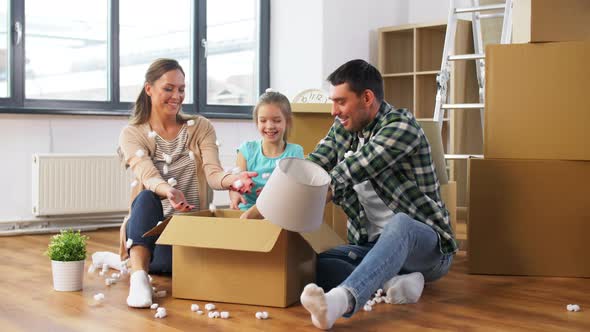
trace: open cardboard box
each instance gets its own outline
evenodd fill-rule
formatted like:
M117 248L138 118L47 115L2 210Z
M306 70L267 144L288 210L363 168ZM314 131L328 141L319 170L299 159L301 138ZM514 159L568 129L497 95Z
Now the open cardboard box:
M266 220L250 220L238 219L242 212L235 210L218 210L213 213L206 210L193 213L175 215L144 234L144 237L161 234L156 243L173 246L173 262L172 295L177 298L279 307L286 307L298 301L302 290L305 285L315 280L316 254L345 243L327 224L322 224L319 230L312 233L297 233L284 230Z

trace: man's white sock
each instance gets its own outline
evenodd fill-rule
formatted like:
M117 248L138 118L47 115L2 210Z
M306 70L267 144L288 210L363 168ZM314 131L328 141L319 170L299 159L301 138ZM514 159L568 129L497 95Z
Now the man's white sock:
M303 306L310 312L313 324L318 328L326 330L331 328L336 320L344 314L348 309L348 291L341 287L334 288L327 293L324 293L323 289L312 283L307 285L302 292L300 299Z
M152 303L152 289L147 272L143 270L137 270L131 274L130 279L130 286L129 295L127 299L127 303L129 307L143 308L150 307Z
M383 287L386 291L387 296L393 304L405 304L416 303L420 299L424 286L424 276L419 272L415 272L409 274L396 276L385 283Z

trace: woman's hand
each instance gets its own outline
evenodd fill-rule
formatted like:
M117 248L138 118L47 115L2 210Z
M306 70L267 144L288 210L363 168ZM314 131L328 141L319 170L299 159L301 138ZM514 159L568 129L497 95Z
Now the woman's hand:
M240 209L238 205L241 204L239 203L246 204L246 199L239 193L235 191L229 191L230 201L230 208L236 210Z
M188 212L194 208L196 207L193 205L189 205L183 193L179 190L172 187L168 190L168 191L166 195L171 204L172 207L176 210L182 212Z
M230 190L239 192L240 194L249 193L254 185L252 178L257 176L259 174L256 172L245 171L231 176L233 177L231 186L229 188Z

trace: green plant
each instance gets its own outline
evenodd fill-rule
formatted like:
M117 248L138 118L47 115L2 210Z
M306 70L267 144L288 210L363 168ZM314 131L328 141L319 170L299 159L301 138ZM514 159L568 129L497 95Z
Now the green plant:
M46 252L45 253L51 260L58 261L78 261L86 259L86 242L89 236L81 235L80 231L75 232L71 230L61 230L59 234L52 236Z

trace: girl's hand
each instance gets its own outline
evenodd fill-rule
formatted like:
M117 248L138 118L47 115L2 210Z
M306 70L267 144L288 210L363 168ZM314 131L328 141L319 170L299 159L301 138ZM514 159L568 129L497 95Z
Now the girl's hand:
M240 209L239 208L239 203L246 204L246 201L244 197L239 193L234 191L230 191L229 193L230 199L230 208L236 210Z
M189 205L183 193L179 190L172 187L171 187L169 191L167 193L167 197L170 202L172 207L176 210L182 212L188 212L194 208L196 206L192 205Z
M254 184L251 178L255 177L259 174L256 172L243 171L235 175L231 187L230 185L230 190L239 192L241 194L250 193L252 188Z
M253 205L252 207L245 212L240 216L240 219L264 219L264 218L260 213L257 208L256 205Z

